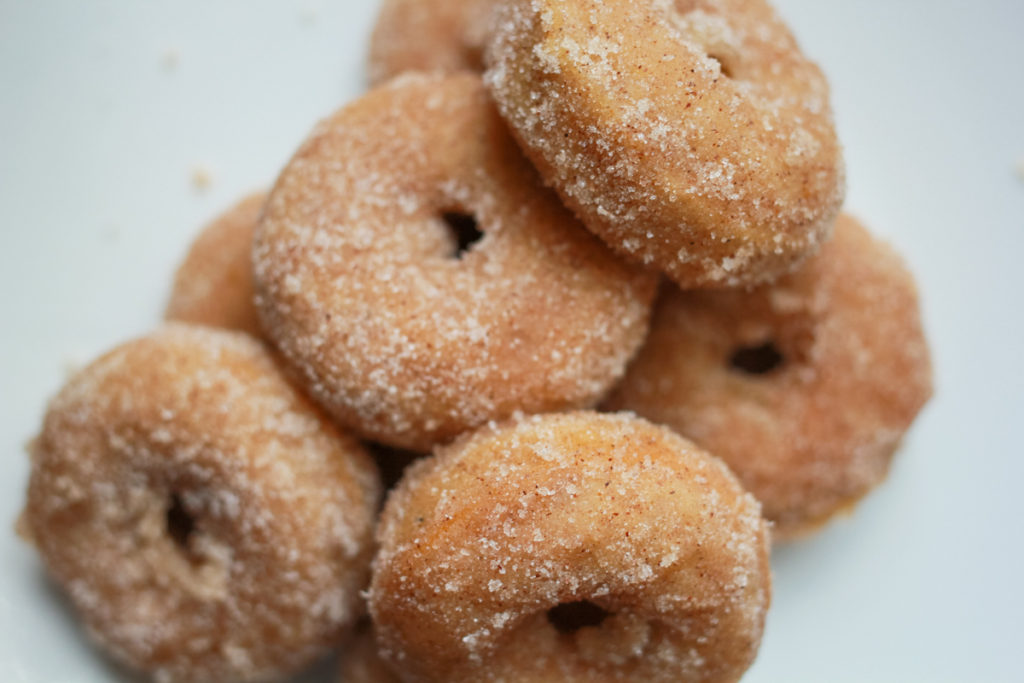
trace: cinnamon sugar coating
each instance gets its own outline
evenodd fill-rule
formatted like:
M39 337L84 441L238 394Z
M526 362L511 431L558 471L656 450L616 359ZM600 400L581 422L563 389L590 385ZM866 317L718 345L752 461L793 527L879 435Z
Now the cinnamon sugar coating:
M262 334L254 302L251 258L253 234L266 197L265 193L255 193L244 198L206 226L192 244L186 257L176 272L172 291L165 314L166 319L242 331L258 337Z
M486 55L486 81L505 119L544 178L589 228L620 252L663 271L683 288L722 288L767 282L792 269L824 240L842 202L845 174L831 115L828 84L818 68L803 56L788 29L764 0L505 0L496 10L494 29Z
M612 409L628 409L674 429L722 458L763 505L766 518L775 521L774 536L785 539L810 531L837 512L853 504L886 476L895 448L932 392L930 353L923 333L914 281L895 252L871 236L854 218L844 214L838 220L833 239L796 273L751 292L696 293L666 287L659 300L648 341L607 406Z
M371 84L379 84L406 71L440 72L451 73L462 71L483 72L483 50L491 13L497 0L384 0L371 38L368 64Z
M267 202L254 249L257 296L263 327L312 396L342 424L371 441L424 452L472 427L522 411L533 413L593 405L611 388L644 338L656 283L654 276L623 262L585 230L541 183L508 134L477 77L409 75L393 81L355 101L319 125L283 171ZM480 239L462 247L445 217L465 231L475 220Z
M668 430L631 416L582 412L524 418L467 435L414 465L387 501L378 530L379 549L368 599L383 655L407 681L482 681L518 683L529 681L736 681L756 656L770 595L770 577L766 527L757 504L722 463Z
M364 609L359 594L368 576L379 482L372 464L356 441L338 432L283 379L264 347L245 335L175 324L107 353L71 379L51 403L33 453L24 526L52 576L66 592L94 639L117 660L160 681L218 682L275 680L294 672L333 647Z

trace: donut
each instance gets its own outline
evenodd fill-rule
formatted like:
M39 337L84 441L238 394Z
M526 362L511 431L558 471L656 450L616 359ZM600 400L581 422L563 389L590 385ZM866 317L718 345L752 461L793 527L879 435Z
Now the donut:
M370 41L369 62L369 79L372 84L379 84L406 71L418 71L452 73L460 71L483 72L483 51L489 20L496 0L384 0Z
M267 351L247 335L175 323L115 349L74 376L51 403L35 446L23 525L52 576L64 590L92 636L115 659L160 681L264 681L291 674L334 646L365 609L359 594L368 578L379 483L372 464L358 443L334 429L281 375Z
M251 253L253 235L265 198L265 193L255 193L244 198L205 227L193 243L185 259L176 272L172 291L165 313L165 319L242 331L258 337L262 334L253 300Z
M630 415L577 412L523 418L485 427L435 451L435 455L415 464L388 499L378 525L378 548L368 600L382 655L407 681L491 682L562 681L736 681L749 666L758 648L771 592L766 525L757 504L722 463L669 430Z
M827 235L844 196L844 169L830 109L828 85L819 68L802 55L793 36L764 0L646 0L631 2L593 0L521 0L499 4L486 56L486 80L501 112L539 172L586 225L619 252L661 270L684 289L748 286L778 278L815 250Z
M833 240L794 274L750 292L683 292L668 286L658 301L650 336L607 405L610 410L625 409L671 427L723 459L763 505L765 516L775 522L773 536L782 539L803 535L850 506L885 478L894 450L932 392L929 350L923 332L914 281L896 253L873 237L857 220L844 213L837 222Z
M511 139L476 75L403 76L353 102L319 125L282 172L269 197L255 240L254 257L257 302L263 328L310 393L338 422L368 440L421 453L476 426L520 412L537 413L592 406L610 390L644 339L656 285L655 276L624 262L584 229L542 184Z
M340 658L339 683L400 683L400 679L384 662L380 657L370 627L361 630L353 640L343 651Z

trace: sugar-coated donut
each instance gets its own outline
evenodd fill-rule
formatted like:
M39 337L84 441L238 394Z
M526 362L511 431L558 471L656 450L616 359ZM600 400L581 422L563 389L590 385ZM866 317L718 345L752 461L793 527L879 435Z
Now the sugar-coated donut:
M272 680L293 672L333 647L364 610L359 593L368 577L379 482L372 464L356 441L339 433L283 378L264 347L244 334L173 324L148 336L116 348L73 377L52 402L35 445L23 527L98 643L116 659L161 681L214 682Z
M520 411L534 413L591 405L609 390L645 337L655 277L623 262L587 232L540 182L494 110L477 76L407 75L365 95L319 125L283 171L268 200L254 248L257 301L265 333L281 351L309 392L342 424L370 440L422 452L473 427Z
M370 43L369 74L371 83L377 84L408 71L420 71L453 73L459 71L483 72L483 51L490 17L497 0L384 0Z
M339 683L400 683L398 676L388 667L380 656L371 629L367 627L361 631L342 651L340 657Z
M165 314L166 319L242 331L258 337L261 333L254 301L251 258L253 234L265 199L265 193L255 193L244 198L205 227L193 243L185 259L177 270L172 291Z
M489 88L528 156L585 224L618 251L658 267L684 288L721 288L766 282L791 269L823 241L840 207L844 191L844 170L831 115L828 84L819 69L803 56L789 31L764 0L509 0L498 6L487 55Z
M838 511L851 505L885 477L895 448L932 391L929 350L922 329L915 284L896 253L868 233L856 220L845 214L837 222L834 239L796 273L751 292L686 293L667 286L658 303L650 337L607 407L630 410L669 426L721 457L764 506L765 516L775 522L774 535L783 539L814 529Z
M464 436L413 467L388 499L378 529L379 548L368 598L382 654L406 681L469 682L736 681L756 656L770 595L770 576L766 528L758 505L723 464L669 430L631 416L582 412L526 418Z

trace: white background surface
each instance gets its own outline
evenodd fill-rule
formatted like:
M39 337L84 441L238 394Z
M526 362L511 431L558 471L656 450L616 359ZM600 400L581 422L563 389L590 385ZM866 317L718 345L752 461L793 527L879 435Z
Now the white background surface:
M1021 505L1024 471L1019 424L1024 416L1021 296L1024 292L1024 125L1024 4L1018 1L776 0L801 42L831 77L840 135L847 148L850 208L900 248L919 277L936 364L938 392L906 442L890 479L852 516L803 544L775 551L775 598L759 660L744 681L1020 681L1024 564ZM243 193L267 184L314 122L363 88L363 54L377 3L346 0L300 3L262 1L0 0L0 680L19 683L122 680L90 648L42 577L36 556L10 532L24 495L28 467L22 446L37 427L46 400L60 385L68 368L156 323L174 267L198 226ZM213 184L202 193L191 182L194 168L208 168Z

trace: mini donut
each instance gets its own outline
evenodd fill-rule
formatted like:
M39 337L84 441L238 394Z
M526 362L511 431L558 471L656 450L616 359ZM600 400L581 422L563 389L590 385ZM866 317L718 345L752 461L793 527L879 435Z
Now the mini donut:
M613 386L644 339L656 277L622 261L582 227L539 181L495 112L478 77L467 75L407 75L362 97L319 125L281 174L267 202L254 249L257 301L264 329L311 394L341 424L370 440L421 453L477 425L518 412L539 413L593 405Z
M334 646L365 609L359 594L368 576L379 484L373 465L356 441L337 432L281 375L267 351L248 335L177 324L116 348L73 377L51 404L35 447L23 525L55 580L66 591L93 638L114 658L161 681L264 681L291 674Z
M185 259L177 270L172 291L165 314L166 319L242 331L258 337L262 334L253 300L254 294L251 259L253 234L266 197L265 193L255 193L243 199L205 227L193 243Z
M843 200L844 170L830 109L828 84L817 66L803 56L788 29L764 0L640 0L635 2L592 0L512 0L499 6L488 51L486 80L500 110L531 160L586 226L620 252L662 270L684 289L732 287L767 282L793 268L823 242Z
M668 286L658 302L650 337L606 407L631 410L674 429L722 458L763 505L765 516L774 522L774 536L785 540L811 531L837 512L846 509L884 479L896 447L932 392L930 355L923 331L914 281L895 252L871 236L853 217L843 214L837 222L834 238L798 272L751 292L683 292Z
M384 662L380 656L370 628L364 628L342 652L338 683L400 683L400 679Z
M406 681L470 682L737 681L757 652L771 592L766 525L758 505L723 464L672 432L632 416L581 412L525 418L464 436L414 466L387 501L378 528L379 549L368 598L382 654Z
M372 84L379 84L406 71L419 71L452 73L460 71L483 72L483 50L490 17L497 0L385 0L371 38L369 57L369 75Z

